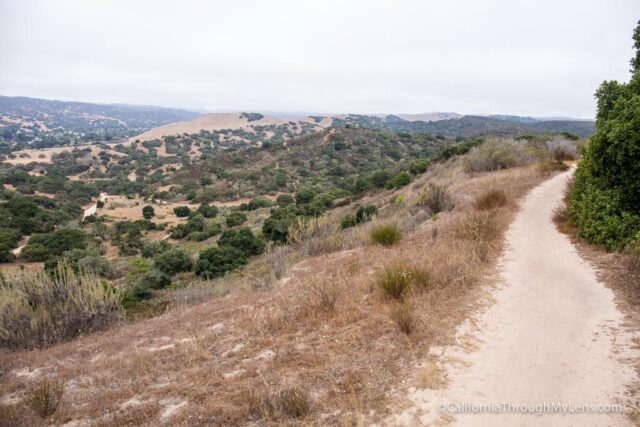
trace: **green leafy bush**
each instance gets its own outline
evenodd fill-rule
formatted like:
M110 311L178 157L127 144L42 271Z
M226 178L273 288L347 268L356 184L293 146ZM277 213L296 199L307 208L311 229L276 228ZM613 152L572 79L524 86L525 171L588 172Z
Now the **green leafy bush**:
M195 273L201 277L212 278L224 275L226 272L231 271L247 263L247 259L244 253L239 249L227 246L225 247L211 247L204 250L200 253L195 269Z
M216 206L212 206L204 203L200 205L196 211L196 213L200 214L206 218L213 218L217 216L219 212L218 208Z
M232 211L227 215L226 219L226 223L228 227L233 227L241 225L245 222L246 222L247 218L242 212L236 211Z
M578 234L593 243L603 244L610 250L622 249L630 243L640 228L640 135L640 53L640 23L636 28L633 36L636 52L632 62L632 76L629 83L623 84L613 81L605 81L596 92L598 112L596 118L596 130L585 149L582 160L577 168L573 185L568 198L569 213L577 228Z
M185 206L178 206L173 209L176 216L179 217L187 217L190 215L191 211L189 207Z
M251 230L247 227L244 227L237 230L226 230L217 242L220 247L229 246L239 249L248 257L261 254L265 249L265 245L261 240L254 236Z
M141 288L146 288L150 289L155 290L163 289L171 284L171 279L168 275L163 272L159 270L154 268L149 270L140 277L137 284Z
M193 267L193 262L189 254L188 254L183 250L179 248L172 248L170 250L155 256L154 261L155 267L160 271L171 276L178 273L188 271Z
M385 184L385 188L390 189L403 187L409 184L411 180L409 173L403 171L394 176L388 180L387 180Z
M155 211L152 205L147 205L143 207L142 212L144 218L146 219L150 219L155 216Z

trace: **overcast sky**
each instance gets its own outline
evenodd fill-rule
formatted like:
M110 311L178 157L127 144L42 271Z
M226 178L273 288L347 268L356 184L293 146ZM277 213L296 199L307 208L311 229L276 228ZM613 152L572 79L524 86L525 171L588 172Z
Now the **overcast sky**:
M184 0L58 0L54 1L0 0L0 94L95 102L143 104L207 110L380 113L414 113L432 111L453 111L465 114L494 113L542 116L593 117L595 109L594 92L603 79L627 80L632 48L631 34L640 16L640 0L316 0L226 0L206 1Z

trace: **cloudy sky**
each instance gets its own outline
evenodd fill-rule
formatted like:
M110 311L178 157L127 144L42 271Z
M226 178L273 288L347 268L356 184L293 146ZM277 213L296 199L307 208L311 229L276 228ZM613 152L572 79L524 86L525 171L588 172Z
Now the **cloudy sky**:
M625 0L217 0L213 1L107 0L0 0L0 94L108 103L146 104L216 111L254 111L400 113L445 111L591 118L594 114L594 91L603 79L627 80L632 49L631 34L640 16L640 0Z

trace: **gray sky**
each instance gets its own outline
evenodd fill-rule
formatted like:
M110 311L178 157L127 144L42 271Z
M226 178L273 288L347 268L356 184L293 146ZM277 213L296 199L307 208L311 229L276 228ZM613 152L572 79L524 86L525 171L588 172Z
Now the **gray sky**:
M587 118L595 115L594 91L603 79L627 80L632 49L631 34L640 16L639 0L322 0L218 0L214 1L104 0L0 0L0 94L96 102L141 104L214 110L380 113L414 113L430 111L453 111L461 113L496 113L542 116L562 115Z

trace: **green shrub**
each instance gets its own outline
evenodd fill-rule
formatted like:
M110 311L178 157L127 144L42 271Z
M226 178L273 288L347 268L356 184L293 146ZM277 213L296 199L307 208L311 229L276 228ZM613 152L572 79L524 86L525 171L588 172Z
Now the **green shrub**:
M370 220L373 216L377 214L378 210L376 205L368 205L360 206L356 212L355 219L358 225Z
M282 194L276 197L276 205L280 207L285 207L295 202L295 199L290 195L286 194Z
M247 263L247 259L244 253L235 247L211 247L204 250L200 253L195 269L197 275L207 278L211 278L221 276L225 273L233 270Z
M315 196L315 191L309 188L302 188L296 193L295 200L297 205L299 205L306 204L311 202Z
M222 228L221 224L217 223L213 223L211 224L210 224L206 231L208 236L210 237L215 236L221 233L222 229Z
M341 228L344 229L350 228L356 226L358 223L355 216L353 215L345 215L341 220Z
M400 241L402 237L402 233L398 226L394 224L380 224L371 229L370 236L373 242L385 246L391 246Z
M168 275L161 271L157 269L150 269L139 278L137 285L141 288L146 288L156 290L163 289L171 284L171 279Z
M236 211L232 211L227 215L226 219L226 223L228 227L232 227L242 225L245 221L246 223L247 217L242 212Z
M258 197L251 199L249 203L246 205L246 209L250 211L257 210L257 209L271 207L272 205L271 201L263 197Z
M172 245L165 240L153 241L147 240L143 242L143 246L141 252L142 257L147 258L152 258L157 255L167 251L171 249Z
M632 63L632 76L629 83L623 84L616 81L604 81L596 93L597 103L596 129L584 151L582 159L577 168L573 185L568 198L569 213L578 230L578 234L593 243L603 244L610 250L622 249L630 243L640 228L640 151L638 142L640 138L640 50L640 23L633 34L636 51Z
M39 347L74 338L78 335L105 327L120 319L120 295L114 288L102 283L96 274L88 272L76 272L69 266L60 262L52 274L44 271L36 272L26 272L10 281L0 281L0 347Z
M189 254L188 254L183 250L179 248L172 248L170 250L155 256L154 261L156 268L162 272L171 276L178 273L188 271L193 267L193 262Z
M403 171L386 181L385 188L390 189L403 187L409 184L411 180L409 173Z
M430 164L429 160L424 159L423 159L413 162L410 168L411 173L415 174L416 175L421 174L426 172Z
M217 216L219 212L218 208L215 206L211 206L207 204L204 203L200 205L196 211L196 213L200 214L206 218L213 218Z
M200 242L206 240L210 237L208 233L206 232L199 231L196 231L189 233L187 237L190 241Z
M185 206L178 206L173 209L176 216L179 217L187 217L190 215L191 211L189 207Z
M252 234L252 230L247 227L236 230L226 230L217 242L220 247L229 246L239 249L248 257L261 254L265 249L265 244Z
M144 218L146 219L150 219L155 216L155 212L154 208L150 205L147 205L143 207L142 212Z
M185 224L178 224L172 229L170 233L170 237L173 239L181 239L187 236L188 234L188 230Z

